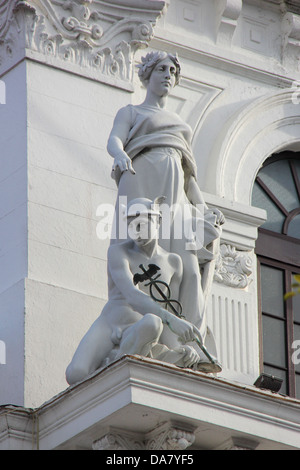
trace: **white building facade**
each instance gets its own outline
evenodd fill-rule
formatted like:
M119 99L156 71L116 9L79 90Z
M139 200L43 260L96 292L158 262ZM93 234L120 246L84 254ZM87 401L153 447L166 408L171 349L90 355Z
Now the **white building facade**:
M300 305L296 298L285 304L282 295L292 286L292 275L300 272L300 13L299 1L263 0L70 0L0 1L0 126L1 158L0 187L0 449L215 449L300 449L300 374L297 350L300 346ZM105 148L116 112L123 106L140 102L144 95L134 67L146 48L179 54L183 78L170 99L170 106L193 128L193 149L197 164L199 184L209 205L219 207L226 217L207 316L215 336L223 371L216 376L189 371L140 357L125 357L76 386L68 387L64 372L83 334L96 319L107 299L106 255L109 239L100 240L97 233L110 230L110 223L100 215L103 204L115 204L116 186L110 175L112 161ZM263 370L283 378L282 394L256 388L253 384ZM286 217L279 230L263 224L278 220L277 212L268 206L271 199ZM271 175L284 175L289 164L291 180ZM282 314L267 305L282 303ZM275 195L281 184L290 194ZM269 268L270 281L260 279ZM280 272L285 282L275 287ZM258 191L267 190L268 203ZM282 349L282 354L277 361L276 352Z

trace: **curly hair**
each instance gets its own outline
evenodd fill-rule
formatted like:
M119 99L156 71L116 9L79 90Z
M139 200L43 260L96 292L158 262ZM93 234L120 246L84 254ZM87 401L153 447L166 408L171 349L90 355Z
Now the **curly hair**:
M179 83L180 78L181 68L177 55L173 55L165 52L159 51L149 52L146 56L141 58L141 63L137 65L138 71L138 75L143 85L146 86L147 82L148 81L155 66L160 62L168 58L173 62L176 68L175 79L176 77L175 86Z

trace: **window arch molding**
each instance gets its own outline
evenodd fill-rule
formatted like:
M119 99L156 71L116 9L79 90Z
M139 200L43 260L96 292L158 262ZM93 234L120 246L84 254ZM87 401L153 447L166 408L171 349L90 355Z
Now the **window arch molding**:
M300 106L294 103L295 93L294 89L285 89L278 92L270 94L255 100L246 106L231 118L231 122L226 124L213 150L213 155L217 155L217 159L213 160L207 176L207 180L211 187L210 191L230 200L251 205L252 190L256 176L260 168L270 155L275 154L288 149L300 152Z

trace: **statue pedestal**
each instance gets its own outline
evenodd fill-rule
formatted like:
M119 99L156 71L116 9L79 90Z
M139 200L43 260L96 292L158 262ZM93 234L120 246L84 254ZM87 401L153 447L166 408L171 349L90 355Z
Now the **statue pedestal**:
M35 410L18 408L10 406L3 407L0 412L0 428L1 432L0 449L23 449L92 450L119 451L123 450L152 451L165 450L189 452L195 450L293 449L299 447L300 418L298 402L287 397L241 384L230 382L223 378L183 369L161 362L136 356L126 356L83 381L67 389Z

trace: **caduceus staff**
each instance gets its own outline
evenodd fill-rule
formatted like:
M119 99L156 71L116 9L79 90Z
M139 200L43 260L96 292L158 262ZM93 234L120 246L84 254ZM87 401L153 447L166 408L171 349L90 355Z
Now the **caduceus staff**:
M148 264L148 270L146 270L142 263L139 266L143 273L136 273L133 278L134 285L148 281L148 283L144 286L149 286L149 290L151 298L155 301L160 303L164 303L171 311L174 315L180 318L185 318L182 314L182 306L180 302L171 298L171 291L169 286L165 281L158 280L161 274L156 275L160 269L157 265L153 264ZM216 365L218 362L213 358L211 356L204 345L200 341L196 336L192 341L195 341L199 347L203 352L212 364ZM157 297L154 292L154 289L161 296ZM161 286L166 289L166 293L162 290Z

